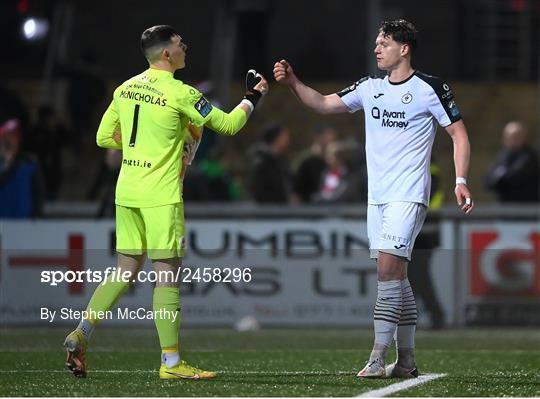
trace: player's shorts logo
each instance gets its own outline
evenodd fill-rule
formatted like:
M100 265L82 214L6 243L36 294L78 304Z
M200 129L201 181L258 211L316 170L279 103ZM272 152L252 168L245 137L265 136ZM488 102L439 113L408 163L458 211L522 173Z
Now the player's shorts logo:
M373 107L371 113L373 118L378 119L380 119L380 112L379 108L375 107Z
M403 95L401 99L402 103L407 104L409 104L412 100L413 98L411 94L409 93L407 93Z
M450 87L445 83L443 84L443 88L445 91L449 91L450 89Z

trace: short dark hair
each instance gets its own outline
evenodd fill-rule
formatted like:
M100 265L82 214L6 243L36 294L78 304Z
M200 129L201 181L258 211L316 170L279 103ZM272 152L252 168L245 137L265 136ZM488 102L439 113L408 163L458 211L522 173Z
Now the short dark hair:
M141 50L144 56L148 59L148 50L161 44L164 47L170 43L173 36L180 36L178 32L172 27L168 25L157 25L149 28L144 31L141 36L140 44Z
M415 26L411 23L403 19L399 19L391 21L383 21L379 28L379 32L386 36L390 36L394 41L401 43L410 45L411 50L415 50L417 47L417 35L418 31Z

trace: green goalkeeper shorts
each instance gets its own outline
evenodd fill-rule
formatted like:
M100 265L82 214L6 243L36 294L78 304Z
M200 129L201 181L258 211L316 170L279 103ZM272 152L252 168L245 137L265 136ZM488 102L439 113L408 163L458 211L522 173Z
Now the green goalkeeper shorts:
M182 202L173 204L154 207L134 208L116 205L116 228L117 252L127 255L140 255L146 252L151 260L161 259L168 259L176 257L183 257L184 253L185 231L183 208Z

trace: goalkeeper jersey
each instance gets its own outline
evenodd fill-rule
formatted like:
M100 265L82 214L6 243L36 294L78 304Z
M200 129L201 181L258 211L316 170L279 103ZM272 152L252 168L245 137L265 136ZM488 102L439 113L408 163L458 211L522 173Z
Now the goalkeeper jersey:
M121 168L116 187L116 204L128 207L152 207L182 202L180 178L183 145L192 138L187 127L189 123L199 127L206 125L218 133L230 135L236 134L246 122L248 116L244 110L237 108L228 114L212 106L198 90L175 79L171 72L151 68L120 85L114 92L113 99L103 117L97 133L97 143L100 147L122 149L123 155Z

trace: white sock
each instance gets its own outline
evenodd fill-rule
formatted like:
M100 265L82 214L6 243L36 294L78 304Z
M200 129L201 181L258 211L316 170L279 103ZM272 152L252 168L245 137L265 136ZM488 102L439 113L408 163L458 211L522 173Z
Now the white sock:
M398 324L396 337L397 347L400 348L415 348L415 334L417 319L417 310L414 295L408 279L401 280L402 298L403 304L401 316Z
M415 335L417 319L417 310L414 295L408 279L401 280L403 306L401 316L396 333L396 344L398 356L398 363L403 366L409 368L414 367L415 361L414 357L415 339Z
M369 362L376 361L377 361L382 365L384 366L387 353L389 347L378 343L375 343L373 347L372 351L370 355Z
M82 319L77 327L77 330L81 331L84 337L87 342L89 341L94 329L94 325L88 320L86 319Z
M167 353L162 353L161 358L161 363L166 365L166 367L171 367L177 365L180 361L180 357L179 352L169 352Z
M374 313L375 345L369 360L373 360L377 357L383 357L380 361L384 362L386 354L386 350L382 350L382 348L388 348L392 343L396 330L397 324L400 319L402 307L402 295L401 282L398 280L393 280L389 281L378 281L378 293Z

